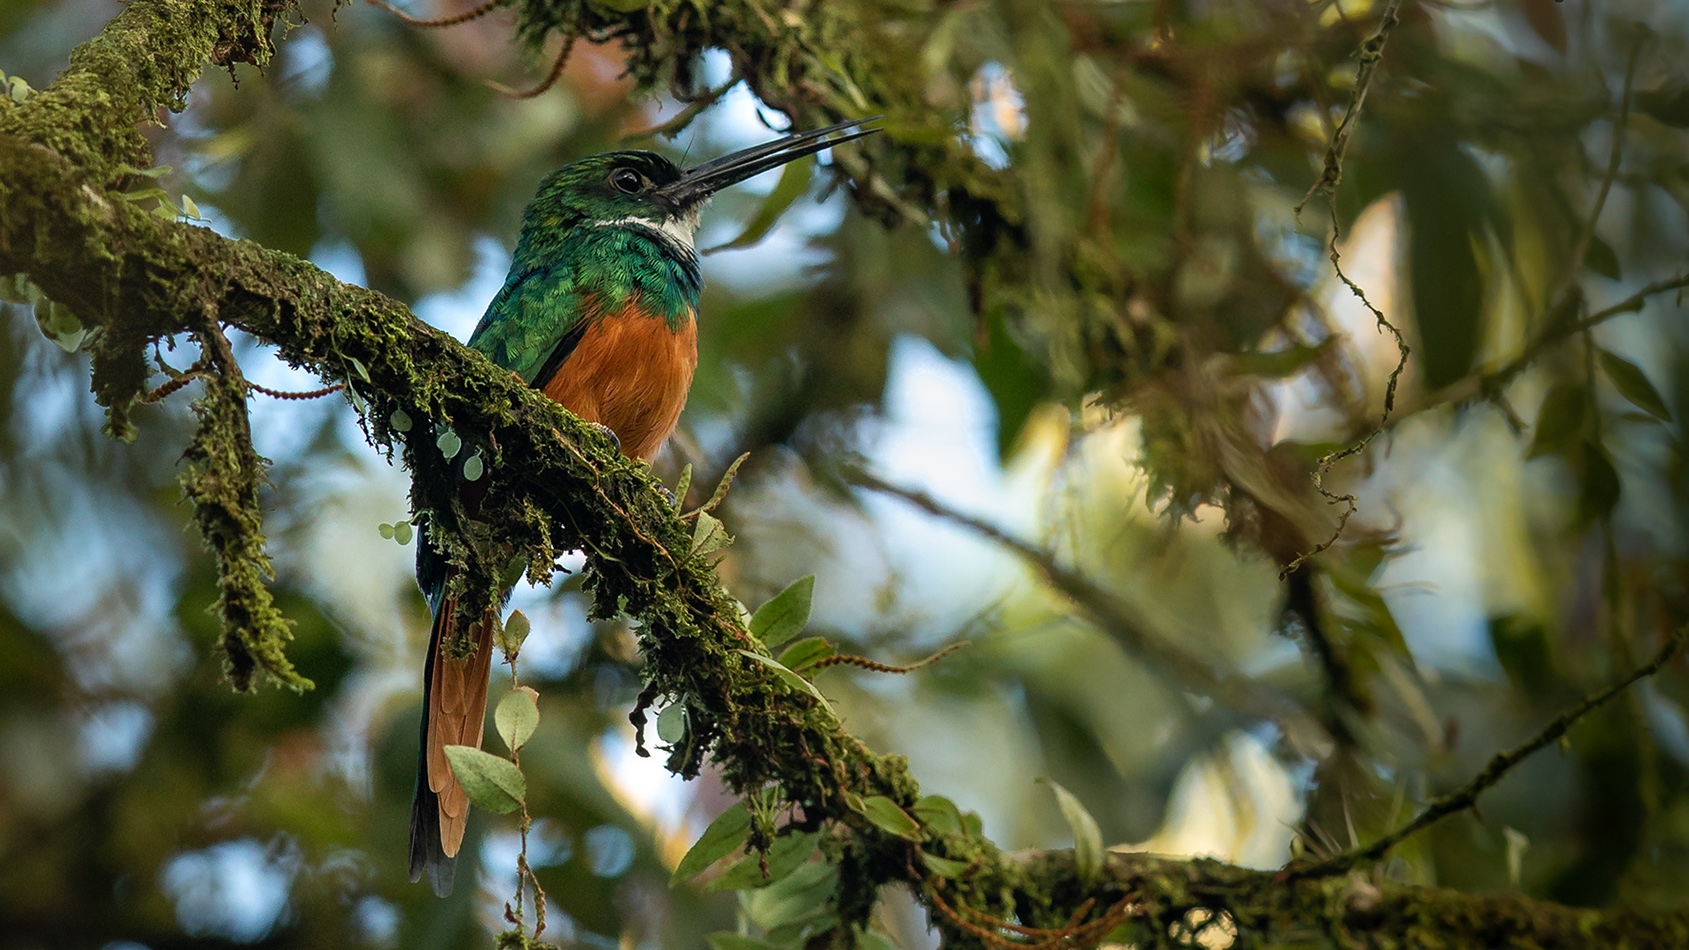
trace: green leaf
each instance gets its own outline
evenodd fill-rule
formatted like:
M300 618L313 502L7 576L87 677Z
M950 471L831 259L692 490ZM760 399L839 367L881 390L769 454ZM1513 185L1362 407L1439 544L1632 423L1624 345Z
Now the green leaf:
M123 192L118 195L119 198L131 203L138 203L152 198L162 205L168 202L168 194L162 187L150 187Z
M1634 93L1633 105L1639 111L1666 125L1681 128L1689 128L1689 84L1679 80L1652 90L1641 90Z
M815 851L820 838L820 832L811 832L785 835L774 839L767 853L768 876L764 879L761 868L761 855L753 853L740 860L709 885L707 891L722 891L758 888L779 882L803 865Z
M1560 452L1573 443L1583 430L1588 408L1587 395L1583 387L1569 382L1558 384L1545 397L1537 417L1532 442L1526 454L1527 459Z
M1407 228L1410 292L1420 343L1414 354L1428 390L1435 391L1464 377L1471 368L1484 333L1484 281L1475 247L1484 245L1495 203L1487 173L1463 148L1460 141L1448 127L1402 132L1389 153L1401 157L1397 164Z
M409 432L413 424L409 415L402 409L396 409L390 417L389 422L390 426L396 431L401 432Z
M672 744L680 742L685 737L687 726L687 715L684 702L677 701L664 708L656 718L656 731L661 740Z
M32 284L27 275L19 273L11 275L0 275L0 301L21 305L33 304L39 293L31 294Z
M742 904L748 918L766 932L806 922L829 913L829 905L837 887L838 867L825 861L804 863L778 883L743 894Z
M732 462L724 473L711 497L697 509L701 512L706 512L714 509L724 501L740 467L749 457L749 452L743 453Z
M1586 267L1595 273L1610 280L1621 280L1621 271L1619 259L1613 248L1598 236L1592 234L1584 262Z
M947 878L956 878L961 876L971 867L969 863L940 857L923 852L919 855L922 862L934 875Z
M413 529L409 522L401 521L392 526L393 539L400 545L408 545L412 539L413 533Z
M925 796L912 807L915 818L938 834L945 836L967 836L968 832L959 809L951 800L942 796Z
M1581 463L1581 505L1585 517L1593 519L1609 516L1620 499L1622 487L1620 478L1604 448L1594 440L1588 440L1583 444L1579 459Z
M153 179L157 179L169 174L173 169L171 165L160 166L144 169L125 163L120 163L116 169L121 173L141 176Z
M67 353L75 353L88 332L80 320L67 306L37 294L32 307L37 324L44 336Z
M978 813L970 810L962 814L964 829L969 837L983 837L983 822Z
M394 525L387 523L381 523L378 527L379 534L385 539L392 540L395 536L395 530Z
M863 929L856 932L853 950L899 950L897 944L887 935L878 931L870 929Z
M646 9L649 5L647 0L592 0L593 4L621 13L631 13Z
M497 637L499 647L509 658L517 654L531 630L531 623L522 610L515 610L505 622Z
M445 745L444 750L449 764L471 803L486 810L501 814L513 812L525 798L526 790L525 780L519 769L510 761L470 746L458 745Z
M1081 884L1088 887L1096 880L1102 869L1104 852L1100 829L1093 817L1079 800L1058 783L1049 779L1038 779L1054 791L1060 808L1074 836L1076 868Z
M695 876L722 858L742 847L748 838L750 827L750 815L743 802L737 802L710 823L699 839L682 858L671 876L671 886L675 886Z
M780 680L794 690L811 695L832 717L837 718L836 714L828 701L811 682L787 668L772 658L741 649L736 652L772 669Z
M466 481L474 482L480 478L484 471L484 464L478 451L466 460L463 467L463 476Z
M726 931L706 934L706 940L711 950L779 950L774 945L762 940ZM597 3L605 0L596 0Z
M495 709L495 725L500 736L513 752L521 749L536 730L539 720L538 693L530 687L522 686L509 691Z
M756 610L751 619L750 632L772 650L804 629L809 619L816 577L812 574L800 578Z
M366 367L361 361L354 357L349 359L354 370L360 378L367 383L372 381Z
M522 554L517 554L510 559L501 575L501 579L505 587L512 587L522 579L528 568L529 560L527 556ZM528 623L524 615L523 624ZM517 610L515 614L521 614Z
M1660 421L1670 421L1671 414L1663 398L1642 370L1633 363L1605 349L1598 349L1598 357L1601 367L1617 391L1632 404Z
M448 427L442 430L437 437L436 442L437 447L442 454L445 460L450 461L458 454L462 446L461 439Z
M688 557L705 555L726 547L734 540L726 531L722 523L707 512L698 512Z
M1048 369L1037 359L1028 353L1010 333L1001 308L994 308L986 317L983 337L974 348L973 365L982 383L990 394L998 415L997 441L1000 457L1006 460L1036 406L1049 394L1051 387Z
M834 648L822 637L817 636L803 639L787 647L780 655L779 663L795 672L799 672L818 661L834 654Z
M705 254L753 245L760 241L789 207L806 193L812 175L814 159L807 158L787 163L777 184L738 237L726 243L706 250Z
M920 824L889 797L876 795L866 797L863 801L863 813L873 825L890 834L913 841L921 841Z
M1337 338L1333 338L1316 346L1294 345L1280 350L1240 354L1235 359L1235 366L1240 372L1263 378L1275 379L1293 376L1320 358Z
M52 338L52 342L58 346L67 353L75 353L87 335L87 331L84 327L73 331L57 335Z
M674 509L679 512L684 504L686 496L689 490L693 472L691 463L687 462L683 467L674 490Z
M182 205L185 212L188 217L195 220L206 220L202 214L196 202L189 196L185 194L182 197Z

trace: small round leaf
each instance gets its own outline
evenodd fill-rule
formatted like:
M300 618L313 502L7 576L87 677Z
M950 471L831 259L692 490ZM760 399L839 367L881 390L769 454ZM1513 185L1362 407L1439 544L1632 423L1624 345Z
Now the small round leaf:
M512 690L501 700L495 711L495 725L500 736L513 752L524 746L536 729L539 721L539 713L537 705L538 693L530 687L522 686Z
M656 726L657 734L662 741L673 744L681 741L685 736L687 724L684 701L669 704L657 717Z
M436 440L437 447L447 461L456 457L462 446L461 440L450 428L446 428L441 431Z

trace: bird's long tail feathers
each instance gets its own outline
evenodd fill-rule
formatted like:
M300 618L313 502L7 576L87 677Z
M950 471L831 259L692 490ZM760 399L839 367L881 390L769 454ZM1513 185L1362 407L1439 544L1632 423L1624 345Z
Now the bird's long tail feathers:
M455 596L432 597L436 604L424 672L424 708L420 731L420 748L410 833L410 879L414 883L427 873L433 893L444 898L452 892L456 855L461 845L469 810L468 798L451 771L443 750L450 744L480 748L487 703L489 674L496 614L490 612L470 628L471 654L454 659L442 654L442 645L451 635L451 621L456 611Z

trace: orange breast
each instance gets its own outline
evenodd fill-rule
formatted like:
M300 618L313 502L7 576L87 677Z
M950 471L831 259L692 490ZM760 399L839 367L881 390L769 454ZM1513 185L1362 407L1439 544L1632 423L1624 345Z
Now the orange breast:
M650 461L673 431L686 400L697 362L697 329L693 314L688 314L677 329L671 331L664 319L647 314L631 303L622 310L595 318L573 351L542 391L583 419L605 425L618 435L624 455Z

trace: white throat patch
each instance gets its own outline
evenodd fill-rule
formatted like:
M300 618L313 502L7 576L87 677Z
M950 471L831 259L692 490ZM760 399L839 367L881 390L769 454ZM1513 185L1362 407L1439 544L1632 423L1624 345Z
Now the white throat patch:
M694 253L694 234L699 222L699 210L695 208L682 216L665 218L660 221L640 216L628 216L603 222L600 227L636 226L653 232L676 249L686 253Z

